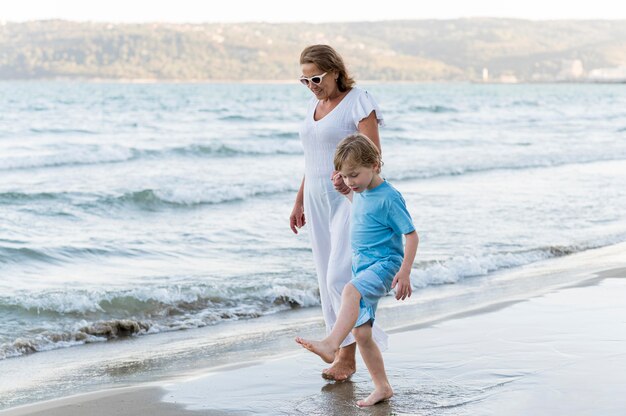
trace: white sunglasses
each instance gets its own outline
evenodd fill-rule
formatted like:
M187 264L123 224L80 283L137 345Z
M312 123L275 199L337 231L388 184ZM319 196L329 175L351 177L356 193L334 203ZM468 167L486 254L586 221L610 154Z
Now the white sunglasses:
M311 83L318 85L322 82L324 76L328 74L328 72L323 73L323 74L310 77L307 77L301 76L299 80L303 85L307 86Z

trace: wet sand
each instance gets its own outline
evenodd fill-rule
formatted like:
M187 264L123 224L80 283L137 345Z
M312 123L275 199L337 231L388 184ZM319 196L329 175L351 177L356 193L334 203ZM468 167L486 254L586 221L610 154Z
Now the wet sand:
M615 268L603 272L578 285L517 302L506 302L426 325L395 330L390 337L390 348L384 355L388 373L396 394L391 400L366 410L357 408L354 403L367 395L372 387L366 370L359 357L357 374L348 382L328 383L318 375L325 365L314 355L304 350L278 356L273 359L219 368L189 379L126 389L115 389L6 410L1 415L153 415L382 415L395 414L418 415L551 415L560 414L583 415L623 415L626 402L626 268Z

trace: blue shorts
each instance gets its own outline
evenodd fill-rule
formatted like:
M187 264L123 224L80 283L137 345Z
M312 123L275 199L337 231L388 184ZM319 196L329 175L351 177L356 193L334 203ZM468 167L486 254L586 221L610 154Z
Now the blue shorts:
M382 268L380 264L361 271L356 274L350 282L358 291L361 294L359 314L355 327L358 327L366 323L373 325L375 318L375 314L379 299L387 294L391 289L391 285L395 276L399 270L399 266L388 263ZM375 272L371 269L376 269L378 273Z

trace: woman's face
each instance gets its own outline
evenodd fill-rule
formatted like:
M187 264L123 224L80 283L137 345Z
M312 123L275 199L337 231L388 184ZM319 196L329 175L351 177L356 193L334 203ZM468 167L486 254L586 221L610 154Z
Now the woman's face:
M327 99L337 94L338 88L336 80L336 73L333 71L329 71L322 77L321 82L317 85L314 81L309 81L307 86L314 94L318 100ZM321 71L314 63L301 64L302 76L306 78L310 78L323 75L325 71Z

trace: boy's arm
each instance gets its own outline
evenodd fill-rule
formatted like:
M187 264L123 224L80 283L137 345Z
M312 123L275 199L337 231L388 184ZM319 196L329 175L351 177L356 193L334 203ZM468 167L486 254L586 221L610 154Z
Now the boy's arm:
M410 279L411 268L415 258L416 252L419 242L418 232L414 231L405 235L406 239L404 258L400 269L394 278L391 288L396 288L396 300L404 300L412 295L412 289Z

